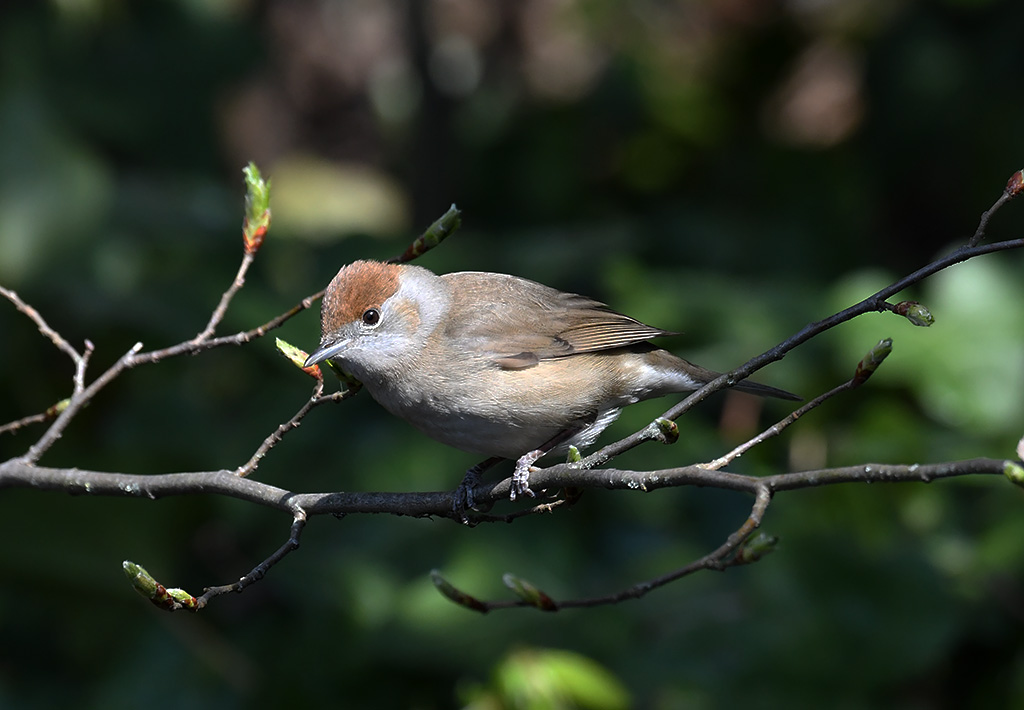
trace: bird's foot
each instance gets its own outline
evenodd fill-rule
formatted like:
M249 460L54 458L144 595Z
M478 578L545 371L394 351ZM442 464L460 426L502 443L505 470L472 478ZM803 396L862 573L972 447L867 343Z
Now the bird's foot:
M453 493L452 511L461 523L469 525L469 521L465 511L477 508L474 494L474 490L480 481L484 472L501 460L495 457L484 461L468 469L463 479Z
M468 524L468 520L466 512L474 507L475 503L473 490L478 483L481 477L481 473L475 466L467 471L463 479L455 490L453 495L452 510L462 524Z
M519 497L536 497L535 493L529 488L529 478L533 464L544 455L545 451L541 449L538 449L525 454L518 459L516 463L514 472L512 476L509 499L514 501Z

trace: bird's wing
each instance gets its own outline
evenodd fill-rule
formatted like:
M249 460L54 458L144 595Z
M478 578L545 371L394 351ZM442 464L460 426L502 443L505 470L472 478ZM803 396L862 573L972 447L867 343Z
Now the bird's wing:
M521 369L534 366L543 360L628 346L675 333L651 327L610 309L604 304L580 295L562 292L529 280L511 276L470 272L461 272L444 276L454 295L448 337L460 342L463 348L493 355L497 364L505 369Z

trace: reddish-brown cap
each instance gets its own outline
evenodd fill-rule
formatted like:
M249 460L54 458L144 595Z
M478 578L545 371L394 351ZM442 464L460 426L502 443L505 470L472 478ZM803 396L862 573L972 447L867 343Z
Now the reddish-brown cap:
M371 261L356 261L342 268L327 287L324 297L321 316L323 332L325 336L360 318L367 309L373 307L380 308L386 300L396 292L399 286L400 266Z

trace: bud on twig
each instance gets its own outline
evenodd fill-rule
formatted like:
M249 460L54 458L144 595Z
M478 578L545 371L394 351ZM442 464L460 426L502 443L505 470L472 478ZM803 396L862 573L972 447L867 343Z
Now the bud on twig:
M278 351L294 365L310 376L318 379L322 376L318 365L304 366L305 361L310 356L305 351L287 342L280 338L275 338L275 344Z
M1024 466L1017 462L1009 461L1005 461L1003 472L1011 482L1020 487L1024 487Z
M66 398L48 408L45 412L45 416L49 419L55 418L69 406L70 402L70 398Z
M263 179L256 165L250 162L243 172L246 187L245 212L243 223L243 233L244 249L247 254L253 254L259 249L269 228L271 220L270 201L270 181Z
M181 588L167 588L158 582L142 567L130 561L124 561L122 566L125 573L135 590L148 599L156 606L169 611L173 611L179 608L186 608L194 611L198 611L198 599Z
M679 431L677 423L664 417L660 417L653 421L658 430L658 439L664 444L668 445L676 443L679 437Z
M390 260L391 263L405 263L411 261L438 245L445 239L456 231L461 225L461 212L453 203L444 215L443 215L428 227L423 234L419 237L399 256Z
M527 581L510 574L506 573L502 578L504 584L525 602L543 611L557 611L558 607L555 601L542 591Z
M1014 173L1008 181L1004 193L1009 198L1014 198L1024 191L1024 170L1019 170Z
M778 542L777 536L770 536L760 531L756 536L746 541L736 553L736 560L743 564L747 564L758 561L769 553L773 552Z
M309 369L304 367L304 362L310 356L302 349L292 345L280 338L275 338L275 344L279 352L283 355L290 361L302 369L307 371L312 370L312 365Z
M934 318L930 312L926 307L915 301L904 301L897 304L894 308L894 313L906 317L914 326L928 327L934 323Z
M1004 464L1003 472L1011 482L1020 487L1024 487L1024 466L1020 462L1006 461ZM1024 437L1022 437L1016 447L1016 453L1020 461L1024 461Z
M275 343L279 352L294 365L313 378L320 380L323 376L323 371L318 363L308 367L304 366L308 353L280 338L276 338ZM361 388L362 383L338 367L330 359L322 362L347 388L353 392Z
M892 338L887 338L878 342L865 356L858 364L855 372L854 379L858 384L862 383L871 376L878 367L891 352L893 343Z
M440 593L450 600L461 606L483 613L488 611L487 605L472 596L458 589L441 576L439 571L435 569L430 572L430 576L433 583Z

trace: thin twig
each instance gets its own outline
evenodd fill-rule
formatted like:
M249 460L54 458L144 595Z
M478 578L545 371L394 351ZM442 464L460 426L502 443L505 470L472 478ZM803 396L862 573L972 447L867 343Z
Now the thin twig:
M550 606L545 607L546 612L569 608L585 608L613 604L642 597L654 590L702 570L712 570L721 571L730 567L749 563L736 553L740 547L760 526L772 498L771 490L766 485L758 485L755 490L755 501L748 516L741 526L729 536L725 542L713 551L682 567L655 578L638 583L617 592L605 595L564 600L558 601L544 595ZM485 601L473 598L472 609L484 613L494 610L517 607L531 607L536 605L522 599Z
M20 459L27 463L34 463L62 436L63 432L77 414L97 393L125 370L134 366L133 357L142 349L142 343L138 342L131 349L87 387L80 391L76 391L64 409L40 438ZM81 358L83 368L86 357ZM87 353L92 351L88 348Z
M306 514L301 508L296 508L288 540L270 556L264 560L246 575L234 583L220 586L206 588L203 594L196 599L195 611L203 608L214 597L233 592L240 593L249 586L261 580L269 570L290 553L299 548L301 535L306 523Z
M205 328L201 331L189 342L196 344L206 341L211 337L217 326L222 320L230 303L238 291L244 286L246 273L254 260L256 252L245 251L240 266L232 283L227 290L223 293L217 306L214 310Z
M152 364L173 357L183 355L194 355L204 351L227 345L242 345L264 336L298 314L308 309L323 296L324 291L321 290L305 298L290 309L261 325L246 331L242 331L231 335L208 339L200 342L188 341L164 348L139 354L135 360L135 365Z
M733 554L751 534L759 528L772 498L771 492L767 486L759 486L749 515L742 525L728 537L726 541L715 550L683 567L648 581L642 582L617 593L605 596L562 601L559 606L563 608L586 607L610 604L641 597L653 590L701 570L711 569L720 571L744 563L739 557Z
M94 351L94 344L89 340L85 340L82 355L75 360L75 373L73 377L73 390L76 395L81 394L85 388L85 375L89 360Z
M769 364L780 360L793 349L820 334L865 313L888 311L885 299L944 269L974 257L1005 250L1024 248L1024 239L1015 239L989 244L983 244L971 247L961 247L945 257L939 259L898 280L859 302L833 315L808 325L784 341L749 360L743 365L711 381L662 414L661 418L675 420L715 392L733 385ZM647 428L608 445L586 456L579 465L590 468L600 466L615 457L657 436Z
M987 210L982 214L977 228L974 234L968 242L967 246L972 247L978 244L984 237L988 223L991 218L1006 202L1020 194L1024 189L1024 171L1019 170L1009 178L1003 193L997 201Z
M1009 192L1004 192L996 202L987 210L982 215L980 219L979 224L974 234L967 243L967 247L973 247L980 243L984 236L989 221L996 211L1013 197Z
M848 381L817 397L774 424L756 436L741 444L725 455L707 464L706 468L716 470L729 463L757 445L779 434L801 417L836 395L859 387L867 381L892 351L892 340L887 338L878 342L858 363L853 376Z
M736 447L725 455L703 465L708 470L717 470L728 464L748 451L755 446L769 439L778 435L804 415L838 394L854 389L863 383L854 377L808 402L754 437Z
M329 402L334 403L342 401L355 394L356 390L347 389L324 396L322 393L324 384L322 378L317 378L312 395L296 413L286 422L280 425L264 440L248 462L236 470L236 475L243 477L250 475L258 466L260 462L274 446L278 444L288 432L300 426L302 420L313 408Z
M33 424L42 423L51 420L58 415L56 411L50 411L54 408L50 408L44 412L37 414L27 416L0 426L0 434L9 433L15 433L20 429Z
M23 301L15 291L0 286L0 293L20 311L35 323L40 333L46 337L60 350L66 354L77 364L82 357L58 332L51 328L37 310Z
M306 522L306 514L297 506L293 511L293 519L288 540L272 554L239 580L231 584L205 588L203 595L196 597L181 588L169 588L158 581L144 568L130 561L124 561L123 567L133 586L138 591L155 605L166 611L177 611L185 609L196 612L204 608L212 598L231 592L240 593L246 588L262 579L270 569L299 547L301 535Z

